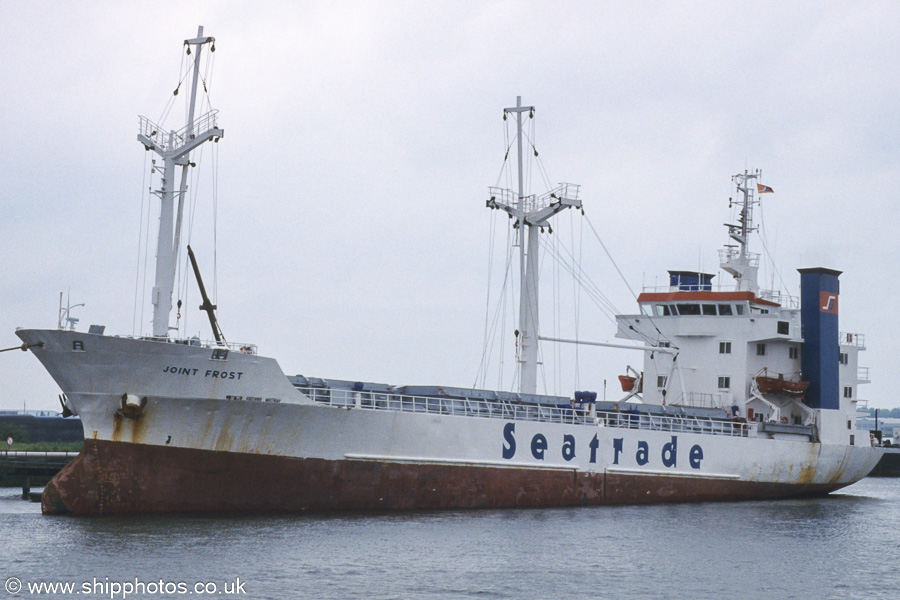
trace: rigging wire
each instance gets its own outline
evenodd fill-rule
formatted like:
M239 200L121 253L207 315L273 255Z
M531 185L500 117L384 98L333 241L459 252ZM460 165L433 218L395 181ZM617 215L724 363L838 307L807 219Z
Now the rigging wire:
M137 260L135 272L135 286L133 316L132 327L132 336L135 336L138 310L138 298L140 294L140 271L142 247L144 242L143 238L144 218L145 196L147 169L148 153L145 151L144 156L142 172L141 195L140 217L138 227ZM143 311L143 302L141 302L142 309Z
M579 339L580 331L580 314L581 288L578 284L577 280L572 278L573 286L574 317L575 325L575 337L576 343ZM580 388L580 344L575 344L575 389ZM579 243L577 260L577 264L582 264L581 260L583 243L583 221L580 221L579 234ZM574 216L573 211L569 211L570 223L570 233L572 240L572 247L575 248L574 239Z
M151 176L151 183L148 189L147 216L146 223L146 233L144 237L144 256L143 277L141 307L141 324L140 331L143 336L145 320L144 322L144 312L146 305L147 279L150 242L150 226L151 220L150 216L153 203L151 197L152 195L150 191L153 185ZM151 171L151 175L156 172L155 166Z
M482 356L473 388L478 386L478 379L484 370L488 351L488 344L490 313L491 287L493 268L493 262L496 222L497 217L495 211L491 211L492 213L489 223L488 250L487 289L483 338L483 345Z
M760 221L760 228L757 233L769 263L773 271L779 280L783 290L787 293L789 289L784 280L781 273L776 264L775 258L768 248L767 237L765 226L765 220L763 215L762 202L759 203Z
M639 299L619 268L605 244L604 244L597 231L594 227L590 219L585 214L585 219L607 256L610 260L622 280L631 293L636 302ZM652 316L647 315L647 318L661 338L672 343L670 339L663 334L656 325ZM631 331L638 333L632 326ZM641 336L647 338L642 333ZM678 348L673 343L672 346Z

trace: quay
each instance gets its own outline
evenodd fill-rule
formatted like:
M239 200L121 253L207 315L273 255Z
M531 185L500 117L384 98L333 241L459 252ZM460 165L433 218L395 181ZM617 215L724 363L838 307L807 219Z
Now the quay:
M22 499L31 499L31 489L32 478L40 480L49 480L80 453L76 451L69 452L53 451L7 451L0 451L0 481L14 480L22 484Z

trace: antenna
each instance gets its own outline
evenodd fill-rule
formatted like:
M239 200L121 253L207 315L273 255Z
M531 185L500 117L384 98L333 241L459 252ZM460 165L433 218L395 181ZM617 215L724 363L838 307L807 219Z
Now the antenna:
M67 296L65 308L63 305L63 292L60 293L58 324L58 329L63 330L67 328L70 330L75 330L75 325L79 322L79 318L71 317L71 310L78 307L84 307L86 303L80 303L75 305L71 305L70 300L70 291Z

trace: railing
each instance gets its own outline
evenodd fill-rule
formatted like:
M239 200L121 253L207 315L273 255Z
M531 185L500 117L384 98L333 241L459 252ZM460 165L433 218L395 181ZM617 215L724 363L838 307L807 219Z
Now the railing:
M2 450L0 453L0 460L23 460L41 458L60 458L71 459L77 457L80 451L53 451L31 450Z
M165 150L167 147L167 141L169 138L169 132L165 130L155 123L144 116L139 116L139 135L152 140L156 147Z
M710 285L709 289L704 289L698 284L690 289L678 289L678 286L666 285L646 285L642 287L642 292L655 293L664 293L676 291L700 291L723 292L730 292L747 291L741 290L735 285L724 285L720 284ZM759 299L775 302L784 308L795 309L800 308L800 302L798 297L787 294L777 290L759 290L756 295Z
M846 332L839 332L839 343L842 345L847 345L865 348L865 335L863 334Z
M225 342L220 343L210 340L200 340L196 338L185 339L175 340L176 343L207 348L212 348L225 347L231 351L238 352L245 354L253 355L257 355L257 344Z
M857 383L870 383L869 367L858 367L857 372Z
M637 429L747 437L751 427L745 422L699 417L642 413L635 410L616 411L600 410L593 411L588 408L539 404L514 403L506 400L484 400L461 398L443 398L427 396L413 396L376 392L342 390L296 386L298 390L317 402L335 407L437 414L479 418L493 418L498 419Z
M217 128L217 117L218 109L214 109L197 118L190 124L175 132L176 138L182 141L195 138L199 134ZM188 131L191 131L191 135L188 137Z
M741 257L740 249L735 247L719 248L719 255L720 263L734 262L738 261ZM748 252L744 256L746 264L752 267L759 267L760 255L761 254Z
M672 405L693 407L716 408L726 408L727 404L725 394L719 393L709 393L687 392L680 395L677 400L671 403Z
M555 200L567 200L573 202L577 202L580 194L580 184L564 183L559 183L557 187L541 196L540 199L546 199L547 203L551 203Z
M146 341L156 341L164 343L173 343L203 348L226 348L230 351L238 352L251 355L257 355L258 349L256 344L228 342L218 343L212 340L202 340L198 338L166 339L142 336L120 336L129 339L134 339Z
M195 119L193 123L185 126L178 131L172 132L165 130L144 116L139 116L139 134L153 141L155 146L163 152L183 146L186 139L192 139L201 133L217 128L217 116L218 110L214 109ZM190 129L191 135L187 136Z
M573 203L577 204L580 193L580 184L560 183L557 187L539 196L534 194L525 196L522 199L525 212L539 210L558 202ZM492 208L496 208L500 205L504 205L513 209L518 209L519 196L511 189L490 186L489 190L490 198L487 205Z
M798 297L783 293L779 290L760 290L757 294L758 298L774 302L785 308L796 309L800 308L800 303Z

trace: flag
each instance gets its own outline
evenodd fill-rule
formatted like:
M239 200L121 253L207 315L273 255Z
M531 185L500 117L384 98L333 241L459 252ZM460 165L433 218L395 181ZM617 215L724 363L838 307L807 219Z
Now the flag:
M757 184L758 192L759 193L774 193L774 190L770 187L765 185L759 184Z

